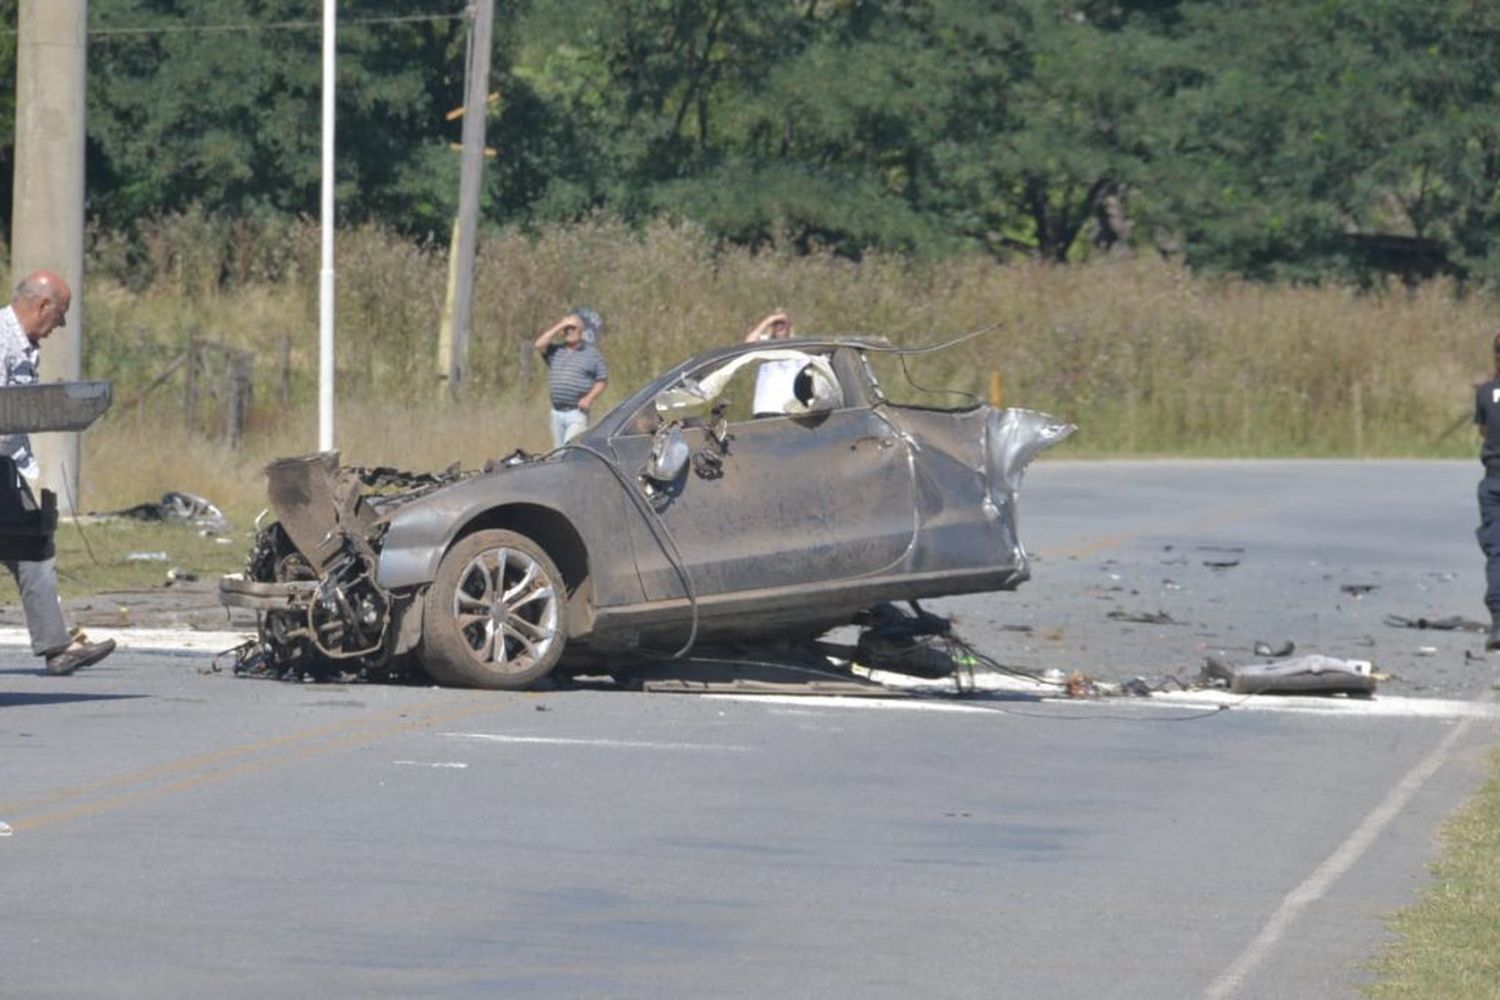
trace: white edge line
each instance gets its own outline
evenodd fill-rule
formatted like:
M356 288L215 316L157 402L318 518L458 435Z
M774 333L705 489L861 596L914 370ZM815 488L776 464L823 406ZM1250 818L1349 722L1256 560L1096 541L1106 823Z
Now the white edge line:
M1378 719L1401 718L1443 720L1500 719L1500 706L1483 701L1465 701L1393 697L1374 699L1324 698L1275 695L1231 695L1203 691L1200 696L1179 694L1134 698L1079 699L1047 697L1033 699L995 700L973 703L951 694L922 698L822 695L789 695L726 693L704 694L701 698L782 706L797 705L806 708L841 708L898 711L955 712L1003 714L1015 707L1027 707L1043 712L1046 706L1065 707L1086 718L1089 712L1114 713L1132 711L1146 713L1165 711L1228 709L1238 712L1274 712L1336 716L1352 719Z
M438 769L465 769L470 765L462 762L425 762L410 760L396 760L391 763L397 765L422 767Z
M995 708L964 704L955 701L913 700L896 697L862 696L852 697L832 695L788 695L715 693L698 696L707 699L776 705L798 705L806 708L825 707L842 707L878 710L896 710L994 714Z
M525 736L497 734L445 732L437 735L453 738L476 740L508 744L519 744L596 747L629 749L692 750L730 752L747 752L751 747L734 745L618 740Z
M1359 860L1384 830L1401 812L1424 783L1432 777L1447 760L1453 747L1473 726L1474 720L1470 718L1462 721L1421 761L1411 769L1376 808L1364 818L1351 835L1330 854L1307 878L1287 895L1259 932L1234 961L1203 993L1205 1000L1224 1000L1234 994L1249 976L1269 955L1286 931L1307 907L1321 899L1336 881Z

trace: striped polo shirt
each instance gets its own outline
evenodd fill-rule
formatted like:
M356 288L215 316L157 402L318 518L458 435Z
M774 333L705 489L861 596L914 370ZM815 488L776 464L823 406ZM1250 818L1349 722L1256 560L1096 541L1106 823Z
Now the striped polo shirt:
M608 375L605 359L595 345L585 343L576 349L556 344L549 345L542 354L549 371L549 388L552 408L556 410L571 410L577 408L579 400L599 381L607 381Z

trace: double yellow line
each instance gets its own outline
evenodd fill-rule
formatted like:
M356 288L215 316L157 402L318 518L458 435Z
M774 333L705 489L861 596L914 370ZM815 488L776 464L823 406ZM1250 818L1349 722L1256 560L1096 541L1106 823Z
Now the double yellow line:
M507 703L488 693L475 692L427 706L411 706L382 712L353 721L329 725L186 758L118 776L102 782L65 789L39 797L0 803L0 818L6 819L14 833L29 832L242 776L300 762L346 748L500 709Z

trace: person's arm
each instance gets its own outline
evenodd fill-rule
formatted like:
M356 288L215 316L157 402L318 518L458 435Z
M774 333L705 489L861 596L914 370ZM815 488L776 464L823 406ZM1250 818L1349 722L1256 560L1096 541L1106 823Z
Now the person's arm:
M785 312L777 311L766 316L745 336L744 343L773 339L769 329L776 322L786 323L790 328L790 321Z
M585 348L592 353L594 383L589 390L579 401L578 405L581 411L587 412L594 401L604 390L608 379L607 363L602 354L595 348Z
M584 412L588 412L593 402L603 391L607 384L606 380L601 379L596 381L587 393L578 402L578 408Z
M555 336L570 326L581 323L576 316L569 314L539 335L534 342L534 349L539 352L544 352Z

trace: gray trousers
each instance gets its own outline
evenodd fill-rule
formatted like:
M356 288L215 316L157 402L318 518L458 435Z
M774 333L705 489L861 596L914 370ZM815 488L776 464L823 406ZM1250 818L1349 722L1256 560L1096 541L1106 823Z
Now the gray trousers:
M46 655L60 651L69 645L70 639L62 612L58 591L55 558L41 561L3 560L5 565L15 579L20 593L33 651L37 655Z

